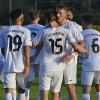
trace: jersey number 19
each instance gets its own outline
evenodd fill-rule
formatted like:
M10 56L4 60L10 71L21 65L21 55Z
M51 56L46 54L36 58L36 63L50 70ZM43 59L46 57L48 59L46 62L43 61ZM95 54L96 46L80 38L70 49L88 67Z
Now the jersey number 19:
M18 35L17 35L13 37L10 35L8 35L9 47L9 51L19 51L20 48L22 44L22 40L20 36ZM13 47L14 44L14 49Z

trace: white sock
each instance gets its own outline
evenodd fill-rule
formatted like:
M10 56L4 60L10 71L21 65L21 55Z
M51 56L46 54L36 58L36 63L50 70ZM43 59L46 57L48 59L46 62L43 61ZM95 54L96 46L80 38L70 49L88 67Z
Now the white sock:
M10 93L5 93L4 98L4 100L12 100L12 94Z
M25 90L25 100L29 100L30 94L30 90L31 89L27 88Z
M84 93L82 96L82 100L90 100L90 94L88 93Z
M25 100L25 93L18 93L18 95L17 99L20 100Z
M16 100L16 90L13 90L12 99L12 100Z
M70 98L69 94L67 94L66 99L66 100L70 100Z
M96 100L100 100L100 92L96 92Z

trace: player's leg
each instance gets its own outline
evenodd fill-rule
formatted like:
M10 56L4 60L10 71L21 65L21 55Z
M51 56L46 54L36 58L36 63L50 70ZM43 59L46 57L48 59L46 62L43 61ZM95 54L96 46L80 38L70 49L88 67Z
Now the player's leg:
M28 77L26 81L26 83L25 96L26 100L29 100L30 96L30 89L33 83L33 81L35 78L35 74L34 67L36 66L32 67L31 65L30 70L30 72Z
M67 100L77 100L76 92L75 88L75 84L67 84L66 87L68 88L66 88L68 92L68 94L67 97L68 95Z
M52 100L59 100L59 92L52 92Z
M100 100L100 84L96 84L96 100Z
M16 79L18 86L18 94L17 99L20 100L25 100L25 85L24 74L22 73L17 73Z
M96 71L94 76L94 80L96 84L96 100L100 100L100 71Z
M48 97L48 92L50 91L46 90L41 90L41 100L49 100Z
M82 100L90 100L90 95L91 87L93 80L94 76L94 72L84 71L82 71L81 81L82 83L82 87L83 91Z
M49 75L52 73L47 72L45 73L44 71L40 71L39 78L39 87L40 93L41 97L40 95L40 100L48 100L48 93L50 89L51 77L53 75Z
M4 100L16 100L16 79L15 81L16 77L16 73L4 73L4 84L3 82L5 91L4 98Z
M53 72L54 74L51 82L51 86L52 96L52 100L59 100L59 94L62 82L63 78L63 71L57 71Z
M65 99L70 100L77 100L77 96L75 88L76 80L77 67L76 66L75 60L73 57L66 65L64 72L64 82L68 95L67 93L67 98Z
M20 100L25 100L25 89L18 87L18 94L17 99Z

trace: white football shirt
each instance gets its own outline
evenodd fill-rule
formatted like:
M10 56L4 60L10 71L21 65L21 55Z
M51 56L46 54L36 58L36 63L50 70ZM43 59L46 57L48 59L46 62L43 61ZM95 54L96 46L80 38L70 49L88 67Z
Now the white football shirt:
M83 29L82 26L77 23L73 21L71 21L76 27L80 33L81 31L82 33Z
M39 36L38 36L31 41L36 45L39 43L43 42L43 46L42 53L43 55L41 61L40 70L49 71L56 71L63 70L65 66L65 64L62 64L60 60L61 60L61 59L64 55L65 54L66 42L67 40L71 43L75 42L75 40L69 30L61 27L56 28L48 27L50 28L46 28L42 31L44 32Z
M87 49L89 54L88 58L83 60L83 65L82 69L85 71L96 71L100 70L100 32L97 31L93 29L87 29L83 31L82 30L82 34L83 34L86 46Z
M83 40L83 37L80 31L76 28L75 24L71 21L67 20L66 22L62 27L69 29L71 32L71 33L77 42L78 42ZM73 53L75 57L75 61L77 65L77 59L78 53L76 52L74 53L74 49L72 47L69 43L66 43L66 52L70 54L71 53L73 52ZM67 42L68 42L68 41L67 40ZM68 44L69 44L69 45L68 46Z
M37 24L30 24L24 27L28 28L31 32L31 39L35 37L37 34L41 34L41 32L44 27L43 25ZM39 58L41 58L41 50L34 62L30 62L33 63L38 64L36 63L40 62ZM30 56L34 56L36 52L36 49L35 48L31 48L30 51Z
M5 48L5 59L4 68L4 72L23 72L24 68L24 64L23 57L24 59L23 54L23 47L29 45L31 46L32 45L31 40L30 31L27 29L21 26L17 25L13 25L13 26L8 27L2 32L1 39L0 47L3 48Z

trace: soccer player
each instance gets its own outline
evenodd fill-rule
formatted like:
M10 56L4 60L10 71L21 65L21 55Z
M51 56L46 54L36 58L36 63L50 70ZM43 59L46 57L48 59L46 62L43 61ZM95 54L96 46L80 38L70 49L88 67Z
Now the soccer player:
M66 66L64 72L64 83L66 87L66 89L68 92L68 98L66 99L73 100L77 100L77 98L75 88L76 81L77 67L77 58L78 54L76 51L75 53L73 49L70 44L69 46L67 42L66 44L66 51L68 55L67 57L66 55ZM69 20L67 20L67 16L66 16L69 10L70 9L68 9L63 5L58 5L56 8L57 12L58 20L62 27L63 27L70 30L71 31L70 35L71 33L77 42L78 43L83 47L84 47L83 37L82 35L73 23L74 22L72 22Z
M23 22L23 13L20 9L16 9L12 11L11 10L11 14L10 16L12 21L12 25L6 28L3 32L1 36L0 45L1 48L4 53L5 60L3 72L4 78L4 87L5 91L4 100L16 100L16 81L18 84L18 100L25 100L25 86L24 79L26 79L29 73L30 59L29 60L30 56L30 46L32 45L31 40L30 31L27 29L21 26Z
M100 32L99 32L96 30L92 29L93 21L93 15L92 17L89 13L88 15L84 15L82 18L82 24L84 31L83 29L82 33L84 37L85 42L87 50L88 50L88 58L83 60L82 67L82 73L81 80L83 88L83 91L82 100L90 100L90 95L91 87L93 80L94 80L96 88L96 99L94 100L100 100Z
M40 65L39 80L39 87L41 91L41 100L48 100L48 93L50 89L52 93L52 100L59 100L59 93L63 77L63 70L65 66L64 61L65 63L65 59L64 59L66 55L65 48L66 50L66 41L68 40L76 51L84 52L85 53L87 52L86 49L82 48L76 42L69 30L62 27L60 27L59 22L58 24L57 17L55 11L51 10L48 10L45 14L46 19L48 20L49 26L43 30L42 34L36 36L32 41L34 45L32 46L34 47L40 43L43 43L42 54L43 54L42 57Z
M29 100L30 88L32 84L33 80L34 82L35 77L38 73L39 69L39 64L41 56L40 58L41 54L41 52L39 53L40 50L33 48L31 48L30 51L30 73L26 81L27 81L26 86L26 100ZM30 11L29 15L31 20L31 24L30 24L26 26L25 27L29 29L31 32L31 38L33 38L38 34L40 34L42 30L42 29L45 27L39 24L40 16L40 12L36 10L31 10L33 11Z

